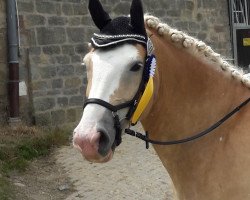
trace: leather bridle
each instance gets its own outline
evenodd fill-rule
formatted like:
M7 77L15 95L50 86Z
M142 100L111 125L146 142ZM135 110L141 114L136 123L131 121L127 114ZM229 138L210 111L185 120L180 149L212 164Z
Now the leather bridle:
M143 71L143 75L138 90L135 95L133 99L124 103L122 103L118 105L113 105L101 99L94 98L90 98L86 100L85 100L83 108L84 108L89 104L97 104L101 106L106 108L111 111L113 116L114 122L114 127L116 131L115 141L117 147L122 141L122 136L121 138L122 130L119 115L116 113L120 110L125 108L129 108L128 112L125 117L129 122L135 111L139 101L142 94L145 89L145 85L148 81L147 76L148 71L147 67L149 67L145 64ZM178 140L164 141L158 141L149 139L147 131L145 134L143 134L130 129L125 129L125 133L138 138L146 142L146 148L149 148L149 143L160 145L170 145L186 143L195 140L204 136L216 129L220 126L250 102L250 98L248 98L238 106L231 111L218 121L208 128L198 133L186 138ZM146 59L147 60L148 56ZM135 124L130 124L133 125Z
M114 121L114 127L116 131L115 142L116 142L116 146L119 146L122 141L122 137L121 136L122 132L121 121L119 116L117 113L118 111L123 109L125 108L129 108L129 109L125 117L129 122L130 120L133 115L135 111L140 98L143 91L144 91L147 80L146 75L147 71L146 67L144 67L141 81L138 89L135 95L132 100L116 105L113 105L101 99L95 98L89 98L85 100L84 104L83 109L89 104L97 104L101 106L106 108L112 112L112 114Z

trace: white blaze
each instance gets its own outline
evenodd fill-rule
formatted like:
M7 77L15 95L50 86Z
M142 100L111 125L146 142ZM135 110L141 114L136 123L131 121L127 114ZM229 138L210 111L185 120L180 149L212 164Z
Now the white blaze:
M139 57L139 53L136 47L132 45L126 44L110 50L100 49L95 50L92 54L92 65L93 69L92 74L92 80L90 92L88 98L97 98L109 102L110 98L119 87L119 85L122 75L127 72L128 74L132 63L137 62ZM95 127L96 123L105 109L99 105L95 104L89 104L85 107L82 118L75 130L77 133L82 135L89 134L87 130L93 129Z

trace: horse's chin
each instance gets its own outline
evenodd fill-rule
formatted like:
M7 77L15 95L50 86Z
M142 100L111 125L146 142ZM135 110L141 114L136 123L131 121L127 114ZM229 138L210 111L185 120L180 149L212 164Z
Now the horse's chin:
M105 163L109 161L113 158L113 154L114 154L113 150L110 150L106 156L104 156L98 155L94 158L83 157L88 161L94 163Z

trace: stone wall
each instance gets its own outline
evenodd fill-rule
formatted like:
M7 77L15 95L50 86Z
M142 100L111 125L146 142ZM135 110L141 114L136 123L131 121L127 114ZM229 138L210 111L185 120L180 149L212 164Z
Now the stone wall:
M2 124L6 122L7 120L7 109L6 111L7 105L7 64L6 39L6 9L5 0L0 0L0 124Z
M43 125L59 125L67 123L77 123L81 116L86 83L86 77L85 70L81 65L82 58L87 51L87 45L93 32L96 30L88 13L87 4L88 0L17 0L19 13L20 27L20 40L21 44L20 55L20 79L27 85L27 95L21 96L21 116L25 122ZM175 27L203 40L213 47L217 51L223 55L227 56L231 55L230 39L227 6L227 0L218 1L212 0L143 0L145 11L159 17L170 25ZM110 13L112 17L123 14L127 15L129 12L131 0L101 0L106 10ZM0 77L6 77L5 59L5 54L1 51L0 59L3 59L5 63L0 65ZM1 29L3 25L1 13L0 17L0 43L5 36L5 29ZM0 83L0 95L5 95L6 91L6 84ZM1 5L1 11L5 7ZM2 100L0 96L0 107Z
M65 0L61 1L55 0L46 1L42 0L18 0L21 40L21 55L20 78L27 83L29 94L23 98L22 111L29 111L28 115L24 112L25 119L40 125L58 125L75 122L80 119L82 109L86 79L85 70L81 65L82 56L86 53L86 44L89 34L94 29L86 21L86 17L88 13L85 1L77 0ZM28 118L34 116L30 119Z

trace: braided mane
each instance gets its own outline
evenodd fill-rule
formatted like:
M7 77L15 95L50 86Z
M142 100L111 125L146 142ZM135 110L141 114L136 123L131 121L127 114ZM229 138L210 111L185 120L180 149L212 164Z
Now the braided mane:
M250 75L248 74L244 74L243 70L240 69L236 67L224 60L220 54L214 52L211 47L207 45L203 42L197 39L190 36L183 32L170 27L166 24L160 22L159 18L155 17L151 15L145 15L145 22L149 29L153 29L154 30L161 36L165 39L167 40L171 40L175 46L179 47L180 48L184 48L189 52L194 55L202 59L206 62L208 62L212 63L215 67L219 67L225 72L230 73L233 78L242 82L242 84L249 88L250 88Z

